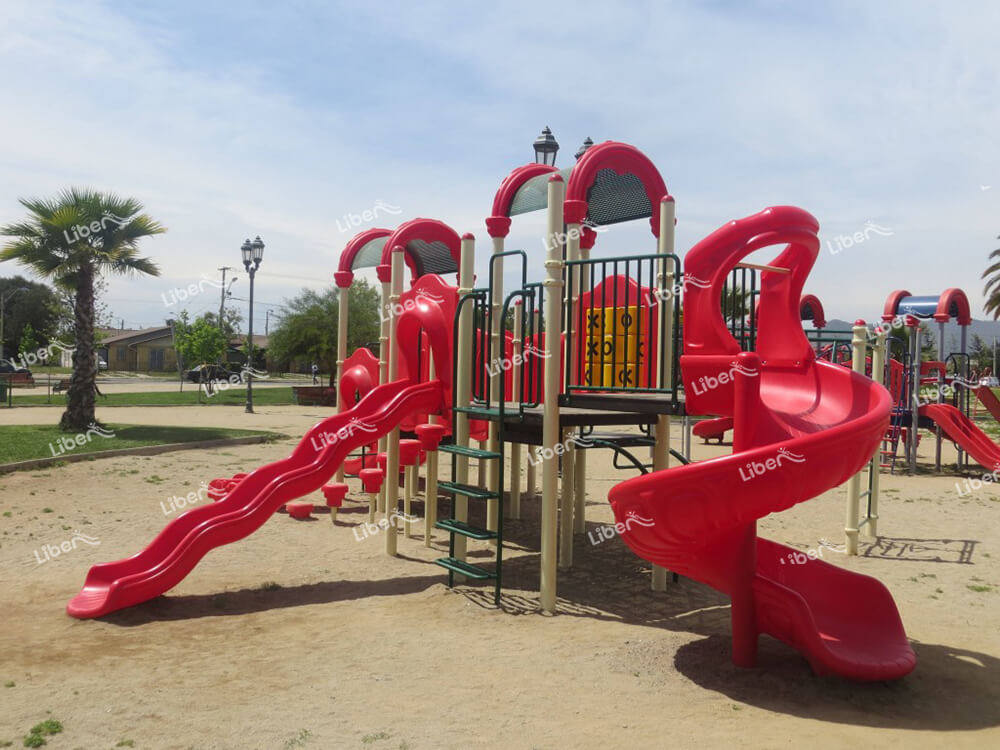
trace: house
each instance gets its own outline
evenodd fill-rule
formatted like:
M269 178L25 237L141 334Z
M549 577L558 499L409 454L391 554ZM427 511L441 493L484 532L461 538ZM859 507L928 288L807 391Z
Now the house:
M246 346L247 338L245 334L230 339L226 357L227 364L234 369L238 369L243 366L247 359L244 351ZM271 362L267 355L267 351L269 343L269 337L265 335L254 334L253 340L255 359L254 367L259 370L269 370Z
M98 344L98 353L108 364L108 370L139 372L177 372L177 357L170 325L140 330L118 332L105 338Z

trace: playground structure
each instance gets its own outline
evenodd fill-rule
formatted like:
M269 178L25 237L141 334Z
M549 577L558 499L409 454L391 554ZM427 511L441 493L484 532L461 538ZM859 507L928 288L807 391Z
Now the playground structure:
M769 633L802 653L816 672L860 680L889 680L907 674L916 664L891 595L878 581L816 560L802 566L782 565L792 549L757 536L756 520L849 482L870 466L893 418L893 398L865 374L865 339L856 327L852 370L818 358L800 322L826 323L819 299L801 293L819 251L818 221L801 209L781 205L721 226L680 258L674 251L675 202L653 162L631 145L608 141L583 150L571 169L538 162L513 169L497 190L486 226L491 242L485 286L474 287L476 240L432 219L413 219L394 230L370 228L347 243L334 278L339 291L338 412L312 427L289 457L213 486L216 502L178 516L141 552L126 560L95 566L66 610L75 617L98 617L169 591L213 548L246 537L282 506L322 488L333 512L349 489L344 476L358 476L372 520L382 513L386 553L398 553L401 474L403 480L403 539L410 537L410 506L421 465L426 466L424 544L431 545L435 528L448 534L448 553L436 561L455 580L492 580L497 603L501 602L505 519L522 515L522 460L527 449L540 457L540 609L555 614L558 569L572 567L574 535L585 533L586 451L608 449L640 475L618 484L608 496L625 544L653 565L651 586L663 591L669 570L710 585L732 598L733 662L752 667L759 633ZM347 352L348 298L356 269L376 267L383 309L379 352ZM693 414L732 421L733 454L691 464L689 451L671 449L671 419ZM647 254L593 258L598 226L648 219L656 248ZM504 247L514 216L546 211L544 280L528 282L529 253ZM738 290L749 298L748 315L725 315L720 301ZM469 562L469 543L490 545L493 566ZM776 245L779 249L771 264L748 263L745 256ZM516 288L504 289L505 266L519 272ZM439 478L441 453L451 456L451 476ZM438 495L450 496L448 515L437 517ZM527 494L533 494L535 461L527 461ZM651 465L636 457L635 449L650 450ZM479 481L470 480L471 462L480 464ZM457 272L457 286L444 278Z

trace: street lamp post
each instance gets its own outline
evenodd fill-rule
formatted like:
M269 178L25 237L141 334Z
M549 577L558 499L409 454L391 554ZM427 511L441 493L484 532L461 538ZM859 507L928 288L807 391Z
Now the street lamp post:
M261 263L265 245L258 235L252 242L247 238L241 247L243 263L250 279L249 305L248 344L248 363L249 367L245 370L247 382L247 388L246 413L253 413L252 376L254 347L253 342L253 307L255 274Z

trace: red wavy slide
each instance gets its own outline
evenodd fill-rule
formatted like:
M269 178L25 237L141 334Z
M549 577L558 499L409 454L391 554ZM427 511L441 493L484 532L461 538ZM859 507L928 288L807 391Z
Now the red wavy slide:
M756 536L756 520L835 488L861 469L878 447L889 420L892 398L881 385L835 364L816 360L799 322L798 301L819 249L817 220L801 209L782 205L725 225L694 247L685 260L685 273L700 280L687 286L684 301L684 352L681 363L689 412L734 418L733 454L636 477L613 487L609 498L625 542L641 557L711 586L730 596L734 663L753 667L760 633L770 634L801 652L817 674L833 674L860 681L897 679L910 672L917 663L890 592L878 581L804 555L800 551ZM779 243L786 247L770 265L787 271L763 271L757 352L743 352L726 328L718 302L730 270L747 254ZM720 382L714 389L692 389L694 382Z
M142 551L130 558L94 566L89 572L83 588L67 605L68 614L80 618L93 618L146 601L164 593L181 581L211 549L244 538L259 528L284 503L319 489L331 476L350 452L388 432L410 415L438 412L443 406L444 388L440 381L412 384L408 379L377 386L351 409L323 420L312 428L288 457L260 468L247 475L225 498L211 505L198 507L176 518Z
M920 407L919 413L930 418L940 426L949 439L956 443L979 463L991 471L1000 468L1000 447L961 411L948 404L929 404Z

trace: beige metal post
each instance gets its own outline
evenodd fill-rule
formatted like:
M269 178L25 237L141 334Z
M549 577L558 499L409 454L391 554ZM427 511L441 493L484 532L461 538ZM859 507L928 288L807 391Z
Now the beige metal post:
M403 509L404 516L403 525L403 534L405 538L411 536L411 514L415 483L417 480L417 473L418 465L415 464L404 468L404 486Z
M336 371L334 385L336 389L335 396L335 412L339 413L341 379L343 375L343 366L347 356L347 346L350 284L338 287L338 331L337 350ZM344 479L344 473L343 462L336 471L334 482L342 483Z
M869 504L870 510L865 527L865 535L870 538L876 538L878 534L878 509L880 485L880 471L882 442L878 447L869 464L870 489ZM884 327L878 327L876 335L876 339L872 354L872 376L874 381L887 386L885 367L888 333Z
M425 497L424 547L430 547L433 536L433 531L437 518L438 475L439 465L439 454L437 450L427 451L426 466ZM435 358L431 350L429 365L429 380L433 381L437 378ZM433 424L439 423L440 419L439 415L431 414L428 418L428 423Z
M540 561L540 605L544 612L554 614L556 609L557 559L558 455L554 452L561 435L559 409L561 333L563 329L561 317L562 299L561 295L563 263L561 236L563 224L563 205L566 185L560 175L554 174L548 182L546 279L542 282L545 290L544 319L546 333L543 353L544 373L542 446L547 449L542 466L542 495Z
M385 492L385 517L389 525L385 532L385 550L388 555L397 555L397 529L399 490L399 449L400 431L396 426L387 436L386 447L387 459L385 479L383 485ZM397 380L399 355L397 341L398 315L399 303L403 288L404 264L403 247L397 246L392 249L391 284L391 292L390 296L391 312L388 341L388 383Z
M512 349L514 356L511 372L513 402L519 402L522 380L523 307L522 300L517 298L514 305L513 320ZM521 495L521 461L522 445L517 443L510 443L510 516L515 519L520 519L521 515L520 503Z
M845 525L846 551L847 555L858 555L858 547L861 473L857 472L848 480L847 493L847 504ZM857 321L853 328L852 345L852 368L855 372L859 372L863 375L865 371L865 353L867 338L867 329L862 321Z
M657 280L658 294L658 331L663 342L663 350L656 363L657 381L660 388L671 388L674 379L673 366L673 301L675 281L672 262L665 258L659 262ZM673 197L665 196L659 204L659 217L660 227L657 248L658 255L667 256L674 252L675 206ZM658 414L655 430L655 441L653 453L654 470L666 469L669 465L670 433L670 414ZM650 587L655 591L666 591L667 569L653 564Z
M471 400L473 327L472 307L468 303L462 307L458 322L457 371L454 386L454 406L468 406ZM475 243L473 235L468 233L462 236L461 246L458 299L471 292L474 281L474 265ZM469 419L466 413L456 412L454 422L454 445L469 447ZM467 456L454 455L456 481L461 484L468 484L469 472L469 460ZM453 495L453 516L460 521L468 521L468 498L460 495ZM461 535L455 535L455 558L465 561L467 553L467 538Z
M562 454L562 473L559 527L559 568L564 569L571 568L573 563L573 546L574 522L573 518L575 507L573 492L575 488L575 451L572 440L575 430L568 430L560 435L565 450Z
M390 300L391 290L391 267L380 266L376 268L381 283L379 355L378 382L382 384L388 382L389 376L388 356L390 332L390 320L392 308ZM378 512L384 512L386 507L386 490L388 483L388 476L386 476L378 494ZM387 449L387 436L383 435L378 442L378 451L384 453Z

